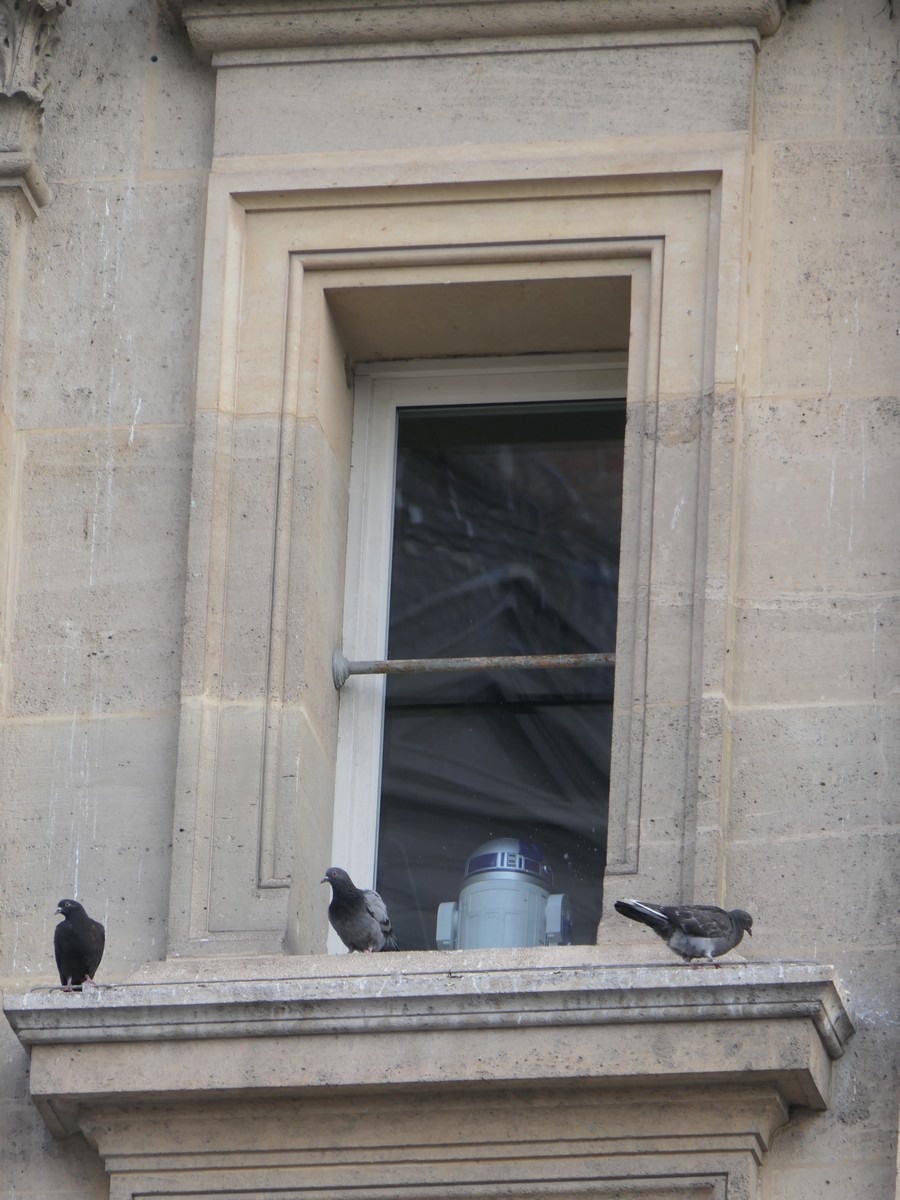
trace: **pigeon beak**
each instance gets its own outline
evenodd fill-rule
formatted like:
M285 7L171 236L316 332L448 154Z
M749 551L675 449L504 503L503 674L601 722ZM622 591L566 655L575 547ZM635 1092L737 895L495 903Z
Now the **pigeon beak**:
M752 930L748 928L746 931L748 935L752 937Z
M328 883L330 882L328 878L327 877L323 877L320 881L320 883Z

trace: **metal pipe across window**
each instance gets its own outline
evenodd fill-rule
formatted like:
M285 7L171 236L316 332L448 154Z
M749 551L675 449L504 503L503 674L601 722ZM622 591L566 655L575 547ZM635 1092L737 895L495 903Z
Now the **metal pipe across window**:
M448 671L469 671L511 669L563 669L615 665L615 652L552 655L534 655L474 657L348 661L340 650L335 650L332 662L334 686L339 690L350 675L401 674Z

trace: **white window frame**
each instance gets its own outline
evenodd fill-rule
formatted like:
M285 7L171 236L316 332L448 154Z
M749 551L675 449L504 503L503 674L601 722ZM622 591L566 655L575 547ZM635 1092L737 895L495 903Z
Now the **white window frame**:
M398 409L406 407L625 398L627 355L620 353L454 360L428 360L367 364L356 367L342 651L349 660L387 658ZM345 867L358 886L373 887L377 847L384 716L385 676L351 676L342 689L339 715L332 862ZM328 942L328 953L345 952L332 930Z

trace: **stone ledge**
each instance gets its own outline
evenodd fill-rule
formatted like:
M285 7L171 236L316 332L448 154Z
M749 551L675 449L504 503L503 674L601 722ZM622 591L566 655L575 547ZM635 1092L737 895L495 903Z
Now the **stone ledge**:
M684 966L565 964L499 966L475 965L484 955L440 955L448 964L424 965L436 955L402 954L376 959L366 956L289 958L274 961L292 973L279 977L133 980L125 984L90 988L83 996L52 987L6 998L3 1009L22 1043L165 1040L418 1030L610 1024L708 1020L752 1020L808 1016L832 1058L838 1058L853 1029L830 968L806 963L725 963L717 969ZM336 973L337 963L357 969ZM243 959L251 970L260 964ZM208 965L221 973L223 963Z
M424 3L408 0L387 4L353 0L340 4L326 0L167 0L167 7L183 19L198 56L208 61L215 55L251 51L409 43L590 34L653 33L667 31L744 29L762 37L777 31L786 11L784 0L682 0L678 5L659 0L555 0L447 0L443 3Z
M827 1108L831 1068L854 1029L831 968L805 963L736 962L713 967L598 964L591 948L561 948L536 967L536 952L491 952L492 966L483 965L484 954L357 956L245 960L233 980L212 977L227 964L187 962L151 964L126 984L91 988L83 995L47 988L5 997L4 1010L15 1032L32 1053L31 1094L56 1132L77 1128L79 1111L115 1098L138 1104L192 1096L199 1101L239 1094L271 1099L335 1088L405 1091L427 1085L551 1086L567 1082L596 1088L773 1084L787 1107Z

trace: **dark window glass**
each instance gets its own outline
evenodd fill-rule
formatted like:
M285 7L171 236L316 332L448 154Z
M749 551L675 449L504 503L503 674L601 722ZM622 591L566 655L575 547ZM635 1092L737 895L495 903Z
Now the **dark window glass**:
M404 409L399 413L389 641L390 658L570 653L615 650L625 411L624 400ZM573 906L572 942L595 942L605 860L613 686L613 667L564 670L506 670L387 677L377 879L403 949L434 948L437 906L458 897L467 860L484 842L505 836L538 844L553 873L553 892L567 894Z

